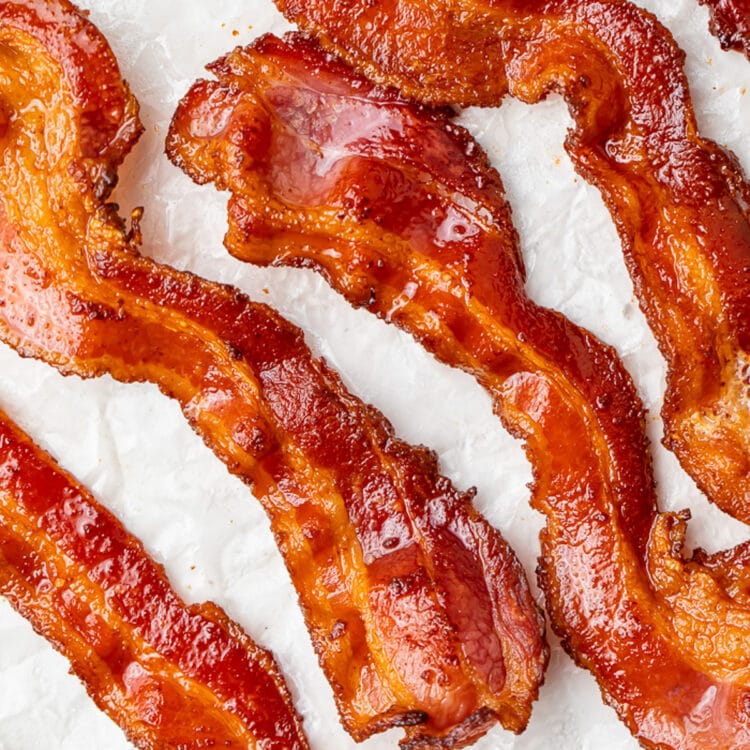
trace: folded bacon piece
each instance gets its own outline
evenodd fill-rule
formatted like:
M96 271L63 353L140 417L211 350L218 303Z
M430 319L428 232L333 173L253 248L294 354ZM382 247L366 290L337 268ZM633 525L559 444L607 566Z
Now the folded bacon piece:
M720 41L722 48L742 51L750 60L750 0L698 0L704 5L708 5L711 15L710 30Z
M410 104L392 90L378 89L303 37L291 35L282 40L268 36L210 66L219 80L196 82L175 113L167 153L198 182L212 181L230 191L228 249L238 257L259 264L286 264L317 268L346 299L409 331L441 360L472 373L493 397L496 412L515 435L523 438L534 469L533 505L548 518L541 539L540 579L553 625L571 656L596 676L604 696L644 746L661 749L750 747L750 599L735 566L747 571L747 549L687 560L681 556L685 517L657 513L641 407L632 382L613 351L562 316L536 305L525 296L523 266L500 179L470 136L441 113Z
M220 608L210 603L188 607L171 588L163 570L106 510L0 411L0 591L21 614L67 658L97 705L119 725L138 748L274 748L278 750L303 750L309 747L282 677L270 653L258 647Z
M19 351L86 378L106 372L123 381L149 380L175 399L205 442L261 499L295 585L319 658L333 689L344 724L357 740L394 725L409 725L407 747L456 747L473 740L498 720L516 732L525 727L547 660L542 620L517 559L498 533L473 511L470 493L460 493L438 474L434 455L396 440L386 418L348 393L338 377L308 351L301 332L266 306L252 303L237 291L155 263L137 253L138 227L126 232L113 204L104 203L116 178L116 169L140 130L135 103L102 36L68 2L0 2L0 98L6 122L0 140L0 336Z
M714 144L699 137L682 64L683 55L666 29L651 15L628 2L613 0L480 0L439 0L433 3L402 0L384 3L354 0L276 0L283 12L373 79L393 85L422 102L498 105L506 93L533 104L554 90L564 94L575 123L565 145L578 171L600 189L617 227L638 299L668 364L667 388L663 410L666 443L708 497L737 518L750 522L750 224L747 211L750 190L734 160Z

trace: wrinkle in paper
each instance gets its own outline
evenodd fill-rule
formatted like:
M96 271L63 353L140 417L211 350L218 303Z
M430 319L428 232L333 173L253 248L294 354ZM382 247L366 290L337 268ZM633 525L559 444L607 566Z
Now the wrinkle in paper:
M343 374L347 387L385 412L403 438L436 449L444 472L460 487L478 486L477 505L515 547L533 582L541 518L527 506L530 470L519 444L506 435L491 412L489 399L468 376L439 365L406 336L341 301L313 273L285 269L257 270L229 258L223 248L226 199L211 188L199 188L168 163L162 152L168 123L177 102L208 61L266 31L280 33L289 28L268 0L88 0L92 19L107 36L141 105L146 134L122 170L116 198L125 211L144 204L144 252L162 261L239 287L256 299L268 302L305 330L309 344ZM188 601L214 600L279 657L315 750L351 750L356 745L340 728L329 689L318 668L290 584L259 504L188 428L177 407L148 385L120 385L107 378L87 382L62 377L45 365L21 358L0 346L0 404L106 504L166 567L173 585ZM558 309L617 348L635 379L650 413L648 425L663 508L692 508L691 543L721 549L742 539L742 529L706 503L669 453L659 447L664 365L634 300L613 226L597 192L574 173L562 146L569 121L561 100L553 98L532 108L510 101L497 110L464 112L460 120L477 136L503 175L528 267L530 295L540 303ZM65 664L4 601L0 601L0 750L126 750L131 747L117 727L95 708ZM742 56L722 52L707 30L707 12L693 0L644 0L641 4L658 14L688 53L687 68L702 132L735 150L747 171L750 167L750 64ZM556 646L542 693L527 733L517 738L498 728L474 746L479 750L632 750L638 745L600 698L597 685ZM394 731L363 743L363 750L395 748L401 733Z

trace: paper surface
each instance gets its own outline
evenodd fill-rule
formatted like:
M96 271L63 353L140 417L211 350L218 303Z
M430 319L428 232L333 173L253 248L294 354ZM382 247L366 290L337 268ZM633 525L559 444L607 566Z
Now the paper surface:
M289 28L269 0L90 0L91 18L107 37L141 106L146 132L123 168L116 198L126 214L134 205L145 205L143 253L171 264L239 287L253 298L269 302L305 330L310 346L339 370L351 391L380 408L407 441L426 444L439 453L442 471L460 488L478 486L477 505L515 547L533 582L541 517L527 505L530 471L519 444L508 436L491 413L489 399L471 378L438 364L409 338L363 311L355 312L310 271L256 270L229 258L222 246L226 199L211 187L197 188L162 155L167 126L177 102L208 61L266 31L282 32ZM289 682L315 750L349 750L356 745L340 728L330 691L318 667L289 582L259 504L192 433L176 405L148 386L63 378L44 364L24 360L0 345L0 405L109 507L165 567L176 590L189 601L214 600L258 641L274 651ZM743 539L743 527L709 506L670 455L658 446L664 365L635 302L612 224L596 191L575 175L561 144L569 123L563 103L555 98L531 108L510 101L494 111L466 111L461 119L485 146L504 179L528 267L530 296L558 310L618 348L650 412L649 423L662 508L692 508L689 542L716 550ZM96 709L77 680L67 674L67 663L0 599L0 750L124 750L131 747L118 728ZM687 53L687 66L701 132L734 150L746 170L750 170L750 62L735 53L724 53L707 31L707 12L693 0L643 1L669 27ZM498 728L476 744L476 750L631 750L638 745L600 698L598 688L555 644L546 682L526 733L518 738ZM395 748L402 732L396 730L363 743L363 750Z

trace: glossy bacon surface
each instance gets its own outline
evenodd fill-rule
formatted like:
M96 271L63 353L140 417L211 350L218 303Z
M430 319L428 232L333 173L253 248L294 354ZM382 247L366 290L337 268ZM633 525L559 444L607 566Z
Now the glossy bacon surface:
M442 114L409 103L392 90L379 89L299 35L282 40L268 36L210 66L219 80L197 82L177 109L168 141L168 153L198 182L211 181L231 192L227 246L236 256L255 263L300 265L318 269L347 299L408 330L441 360L472 372L493 397L496 412L515 435L524 439L534 471L533 505L546 515L539 574L553 625L570 654L597 677L604 696L645 747L668 749L750 747L750 602L746 595L747 548L687 561L681 554L686 518L657 512L640 404L631 381L613 351L557 313L537 306L525 296L522 262L500 179L471 137Z
M252 488L264 505L298 594L316 650L333 690L344 724L357 740L394 725L408 725L408 747L459 746L471 741L498 720L517 732L525 726L547 659L542 622L517 559L498 533L472 509L470 493L460 493L438 474L434 455L396 440L385 417L347 393L339 378L309 352L299 331L266 306L252 303L237 291L158 264L137 254L138 225L128 234L113 206L105 203L120 163L139 131L135 102L121 78L106 42L70 4L28 1L0 4L0 96L6 117L0 140L0 299L1 337L22 353L43 359L65 372L87 377L106 372L123 381L149 380L178 400L187 418L213 451Z
M707 5L710 9L711 17L710 27L712 32L719 40L724 49L734 49L743 52L750 60L750 0L700 0L701 4Z
M616 224L635 291L668 366L667 389L662 415L665 423L664 442L711 500L739 519L750 521L750 224L747 213L750 191L735 161L714 144L699 137L682 64L683 55L666 29L650 14L629 3L612 0L480 0L393 1L377 3L362 0L276 0L283 12L373 79L394 85L416 99L436 103L495 105L508 93L526 102L537 102L552 90L564 94L575 124L565 145L578 171L599 188Z
M171 588L163 570L109 512L0 412L0 591L23 616L65 656L97 705L119 725L138 748L273 748L277 750L301 750L309 748L286 687L272 656L253 642L221 609L210 603L188 607Z

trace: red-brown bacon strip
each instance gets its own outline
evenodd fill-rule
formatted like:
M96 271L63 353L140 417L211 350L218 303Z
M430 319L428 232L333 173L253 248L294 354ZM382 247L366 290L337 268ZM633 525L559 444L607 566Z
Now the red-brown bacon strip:
M149 380L178 400L187 418L215 453L254 490L263 503L297 591L319 658L333 689L344 724L357 740L394 725L408 725L407 747L458 746L472 741L498 720L516 732L525 726L547 661L541 620L519 563L500 535L473 511L470 494L460 493L438 474L434 455L396 440L385 417L347 393L339 378L309 352L299 331L266 306L252 303L238 292L158 264L137 254L137 228L127 235L113 206L105 203L119 164L139 132L135 101L121 78L106 42L69 3L27 2L0 3L0 96L6 123L0 138L0 331L3 339L22 352L87 378L106 372L123 381Z
M285 685L271 654L257 646L221 609L210 603L187 607L170 587L163 570L109 512L0 412L0 593L71 662L72 668L101 710L109 714L138 748L265 748L279 750L303 750L309 747Z
M433 103L499 104L506 93L533 104L555 89L566 97L575 125L565 145L577 169L600 189L616 224L637 296L668 365L667 388L663 410L666 444L711 500L736 517L750 522L750 224L747 213L750 191L736 163L723 151L698 135L679 48L653 16L629 3L612 0L439 0L433 3L409 0L375 3L358 0L276 0L283 12L373 79L392 84L416 99Z
M711 14L710 28L712 33L718 38L723 48L741 51L750 59L750 0L700 0L701 4L708 6Z
M644 745L662 750L712 747L739 750L750 745L750 602L735 567L748 557L745 548L711 558L682 559L685 518L657 513L640 405L632 383L613 351L560 315L536 305L525 296L523 267L501 181L471 137L440 114L407 102L392 90L380 90L300 36L281 40L268 36L210 66L219 81L198 81L177 109L167 151L198 182L212 181L231 192L227 246L238 257L259 263L314 266L349 300L408 330L440 359L473 373L492 395L496 411L513 434L523 438L534 469L533 505L545 514L540 577L554 628L573 657L596 676L605 698Z

